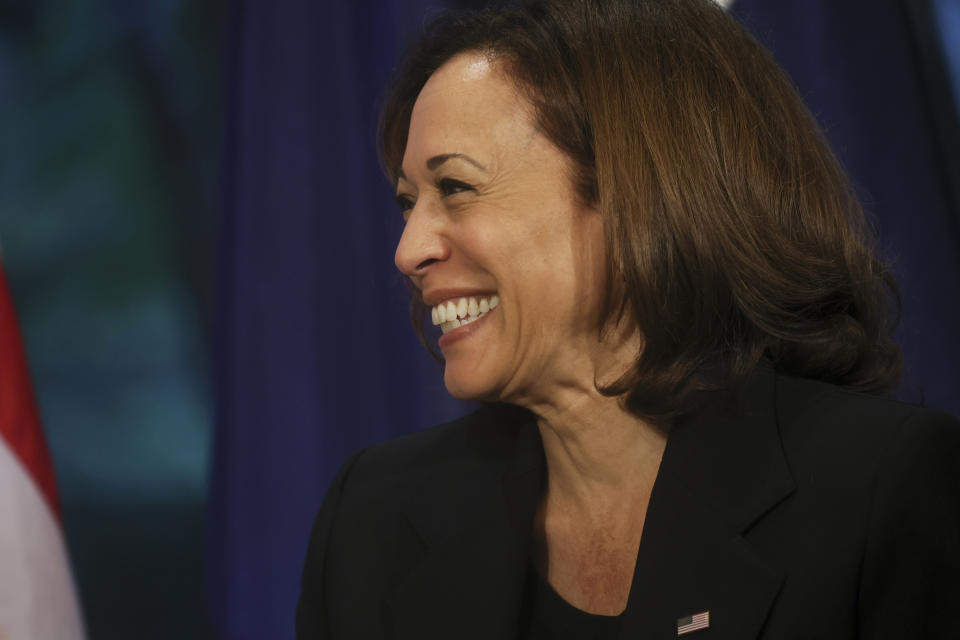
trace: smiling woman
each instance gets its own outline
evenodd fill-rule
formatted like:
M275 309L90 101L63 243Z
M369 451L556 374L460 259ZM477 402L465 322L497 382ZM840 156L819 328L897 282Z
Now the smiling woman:
M896 286L872 248L858 203L808 111L771 58L735 21L709 0L546 0L440 19L409 54L383 110L383 158L406 223L394 259L411 286L414 323L422 338L425 316L440 327L446 389L456 397L484 401L485 408L458 421L360 451L343 466L318 515L307 558L296 622L300 638L666 638L695 633L716 638L856 638L953 637L960 629L950 604L960 597L960 430L955 419L881 397L897 380L901 355L888 334L889 299L896 300Z
M596 331L604 289L603 228L599 211L578 200L570 180L571 167L567 156L537 130L534 114L511 80L486 52L457 55L434 73L421 90L410 117L409 134L397 187L407 223L395 254L397 267L410 278L425 304L444 315L447 330L437 343L445 358L445 382L449 391L459 398L501 400L528 406L552 395L557 387L592 389L599 362L584 361L603 357L603 342ZM470 298L477 300L477 322L470 322ZM493 309L479 316L481 303Z

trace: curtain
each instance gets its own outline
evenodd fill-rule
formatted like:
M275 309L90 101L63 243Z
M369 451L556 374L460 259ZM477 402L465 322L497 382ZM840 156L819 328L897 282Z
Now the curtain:
M356 449L466 412L445 394L440 367L421 349L408 320L408 295L392 259L403 221L389 185L379 168L375 143L378 104L406 34L417 27L436 3L377 0L333 1L289 0L273 3L231 2L226 44L228 91L222 210L219 235L215 361L216 421L207 533L209 607L220 637L253 639L293 637L294 612L310 526L329 481L342 461Z

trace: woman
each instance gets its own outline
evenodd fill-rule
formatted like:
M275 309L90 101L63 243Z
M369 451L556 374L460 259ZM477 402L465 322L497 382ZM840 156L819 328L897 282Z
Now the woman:
M952 418L877 396L897 382L900 358L887 327L889 274L871 251L859 206L808 112L766 51L709 0L550 0L445 20L433 26L411 54L388 99L383 120L383 157L406 222L395 260L412 287L415 325L421 332L424 313L440 328L446 388L457 397L490 403L461 420L360 451L344 465L328 492L312 533L296 621L300 638L669 638L881 638L960 637L954 603L960 601L960 429Z

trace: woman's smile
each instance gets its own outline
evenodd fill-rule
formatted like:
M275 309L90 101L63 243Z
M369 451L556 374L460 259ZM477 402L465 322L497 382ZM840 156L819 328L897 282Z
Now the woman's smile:
M440 326L443 334L478 320L499 305L499 296L495 294L489 296L479 296L461 297L457 299L453 299L435 306L431 307L431 321L434 326Z
M495 311L489 308L488 311L473 317L468 316L464 321L456 320L440 324L442 333L437 342L438 347L443 351L446 357L450 355L446 350L452 345L462 340L475 335L484 327L488 326L489 316Z

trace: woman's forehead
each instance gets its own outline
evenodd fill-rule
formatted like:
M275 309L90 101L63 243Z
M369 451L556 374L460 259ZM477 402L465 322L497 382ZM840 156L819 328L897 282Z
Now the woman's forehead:
M467 153L494 156L510 151L512 147L529 139L531 131L535 129L530 104L520 96L511 80L488 55L472 53L456 56L439 68L429 79L418 96L411 115L404 165L444 153Z

